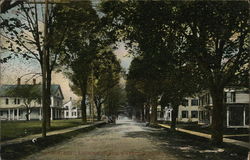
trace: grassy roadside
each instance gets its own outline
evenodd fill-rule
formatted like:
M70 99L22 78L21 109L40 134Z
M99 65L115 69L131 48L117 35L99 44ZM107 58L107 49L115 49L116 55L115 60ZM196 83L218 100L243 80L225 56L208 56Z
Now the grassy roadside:
M196 123L177 123L176 127L179 128L195 131L208 134L211 134L211 130L210 126L199 125ZM223 131L224 135L236 135L245 134L249 134L249 129L247 128L223 128ZM250 137L248 136L228 136L225 138L229 138L242 141L244 142L248 142L250 141L249 139ZM165 123L169 125L171 124L169 123Z
M38 152L48 147L50 147L62 142L70 139L81 133L86 132L87 132L94 129L94 128L102 126L104 124L98 124L98 125L80 129L62 134L55 135L49 136L45 138L38 138L36 142L34 143L31 141L27 141L17 144L15 144L4 146L1 147L1 158L5 160L19 160L23 158L36 152Z
M1 141L4 141L17 138L23 137L29 135L40 133L41 133L41 121L1 121L1 129L0 127L1 133ZM81 119L65 119L63 120L55 120L51 121L51 128L49 131L68 128L77 126L82 125Z
M157 132L150 132L151 136L152 136L157 140L164 141L165 143L160 146L163 150L166 150L183 158L183 159L204 160L246 160L248 153L248 149L242 147L224 143L220 146L214 146L208 139L185 133L176 131L174 132L169 129L163 128L165 129L162 129Z

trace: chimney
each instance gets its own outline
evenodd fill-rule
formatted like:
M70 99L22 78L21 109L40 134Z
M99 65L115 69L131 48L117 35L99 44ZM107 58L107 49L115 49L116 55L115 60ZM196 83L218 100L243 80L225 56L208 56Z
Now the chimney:
M21 78L18 78L17 81L17 85L20 85L21 83Z
M33 85L36 85L36 79L33 79Z

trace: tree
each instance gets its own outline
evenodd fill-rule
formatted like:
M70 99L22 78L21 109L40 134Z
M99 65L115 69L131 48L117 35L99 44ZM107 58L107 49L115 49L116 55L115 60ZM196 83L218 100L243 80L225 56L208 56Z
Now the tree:
M247 2L243 1L239 3L233 2L198 2L187 2L176 5L176 19L175 27L185 38L186 42L189 47L187 50L188 55L193 58L193 63L197 64L199 70L205 75L204 79L208 82L208 88L211 94L213 102L212 117L212 142L219 145L223 139L222 133L223 125L224 106L223 101L223 91L224 87L232 82L234 78L249 70L249 58L248 51L249 47L247 41L249 41L248 11Z
M121 68L120 63L117 59L113 52L109 49L105 49L104 51L100 51L97 56L93 62L93 71L94 77L93 75L94 81L93 87L94 89L94 97L93 97L97 112L97 120L101 120L102 105L106 102L109 95L108 94L109 90L111 90L118 85L121 77ZM91 90L88 91L91 92ZM88 94L91 95L91 93Z
M157 108L159 100L161 94L161 90L163 83L163 74L161 74L161 70L154 59L148 55L143 56L145 57L141 56L136 58L131 62L131 64L128 76L127 87L129 87L129 83L133 82L132 83L131 89L134 88L134 92L132 91L128 91L128 95L129 101L130 102L134 103L135 107L137 106L133 99L134 98L140 98L137 100L144 100L144 103L139 101L138 102L140 106L141 110L142 113L144 109L142 106L145 104L146 106L145 111L146 109L146 114L147 120L150 120L150 124L151 123L155 124L157 121ZM131 93L133 94L137 94L137 97L129 98ZM149 118L149 110L151 110L151 114Z
M107 95L107 99L104 104L105 108L104 107L105 113L106 115L111 116L113 115L118 116L118 112L126 103L126 96L125 91L119 84L113 87L114 88L109 89Z
M42 74L47 74L43 77L46 77L46 81L44 81L44 96L43 96L45 100L43 104L44 106L43 110L46 110L46 121L44 117L43 119L46 123L47 128L51 127L50 126L50 97L51 75L56 65L62 45L67 30L67 26L64 26L64 32L55 31L55 28L58 28L58 21L55 21L55 16L58 12L56 5L52 4L49 5L49 13L46 12L48 17L46 23L42 23L43 4L33 3L22 1L22 3L17 3L16 7L1 15L1 29L4 31L0 34L4 41L5 41L1 47L1 48L6 50L10 52L10 56L3 58L2 62L5 62L13 56L22 57L27 60L31 59L35 59L41 67ZM46 37L46 43L45 45L44 38L45 33L42 30L45 24L47 24L48 28L46 32L49 37ZM46 58L44 53L48 55ZM44 63L45 59L47 61ZM12 12L15 11L15 13Z
M56 18L59 23L57 30L63 32L64 30L63 26L68 26L68 31L65 36L66 39L63 43L64 48L61 52L60 60L60 70L67 74L72 83L72 89L82 98L81 102L82 118L83 123L87 123L86 110L86 100L88 85L88 81L94 66L94 60L98 58L98 53L107 46L107 41L104 33L101 27L101 22L96 12L93 8L90 1L85 1L81 2L76 2L65 5L61 5L58 9L60 14L58 14Z
M240 2L225 1L217 2L208 1L204 2L198 1L181 2L163 1L156 2L148 1L107 1L103 3L103 10L106 14L109 22L114 34L119 36L128 41L128 46L135 46L145 53L151 53L156 55L169 45L169 41L175 41L171 36L171 31L175 31L173 35L183 37L181 43L184 48L185 56L184 54L185 61L192 63L194 67L198 69L200 73L202 81L208 83L202 84L210 90L213 102L212 125L212 142L219 144L222 142L222 135L224 107L223 100L223 88L241 74L246 72L249 68L248 41L249 43L248 8L248 3L244 1ZM154 52L149 52L151 50Z
M13 8L22 3L24 3L22 2L26 0L21 1L17 1L7 0L2 0L0 4L1 7L0 8L1 13L2 13L6 12L12 8Z
M14 97L21 98L23 105L20 106L24 106L26 108L26 112L25 116L27 121L29 121L29 116L31 113L36 104L41 104L41 89L40 85L18 85L16 86L11 88L7 91L10 96Z
M133 111L131 112L135 112L135 115L137 119L139 119L144 122L145 120L144 109L144 105L146 101L146 95L137 88L138 87L140 82L138 81L134 78L130 76L130 72L128 75L128 77L126 83L126 89L128 104L130 106L132 106ZM149 121L149 117L150 116L146 115L146 120ZM130 67L131 69L132 71L133 65L131 65ZM134 61L131 63L134 64Z

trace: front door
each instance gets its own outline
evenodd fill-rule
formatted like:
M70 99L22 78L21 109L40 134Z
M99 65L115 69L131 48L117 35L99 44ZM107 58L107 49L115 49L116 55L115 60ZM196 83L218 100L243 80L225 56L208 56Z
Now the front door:
M243 123L244 119L243 117L244 111L244 107L242 106L230 106L229 109L229 126L242 126L245 124Z

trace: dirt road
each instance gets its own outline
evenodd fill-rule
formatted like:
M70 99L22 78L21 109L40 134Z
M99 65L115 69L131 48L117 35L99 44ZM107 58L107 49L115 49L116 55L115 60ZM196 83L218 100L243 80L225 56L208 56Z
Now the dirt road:
M36 153L26 158L26 160L177 160L181 160L181 158L165 150L163 151L159 146L160 143L164 143L159 140L158 141L152 138L149 133L155 132L160 129L150 128L146 127L142 124L136 123L130 120L119 120L116 125L107 125L104 127L96 129L90 132L80 134L77 136L69 140L52 147L46 149L38 153Z

